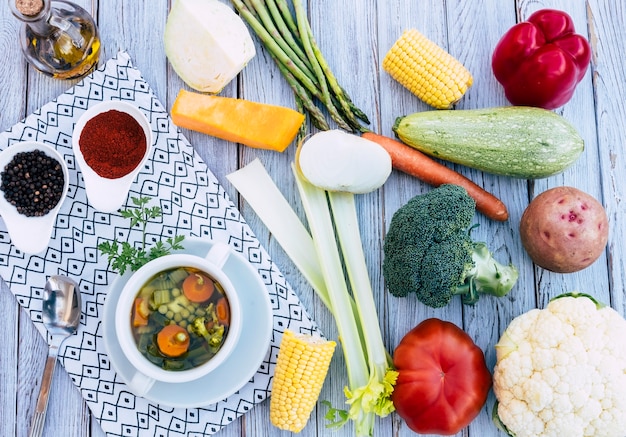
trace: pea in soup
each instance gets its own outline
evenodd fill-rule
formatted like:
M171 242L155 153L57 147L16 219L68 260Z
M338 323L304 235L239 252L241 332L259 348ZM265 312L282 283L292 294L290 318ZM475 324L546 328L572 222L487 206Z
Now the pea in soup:
M209 361L221 348L228 333L230 322L230 307L222 286L203 271L187 267L177 267L159 272L145 283L135 297L131 314L131 326L136 345L143 356L156 365L164 369L177 371L192 369Z

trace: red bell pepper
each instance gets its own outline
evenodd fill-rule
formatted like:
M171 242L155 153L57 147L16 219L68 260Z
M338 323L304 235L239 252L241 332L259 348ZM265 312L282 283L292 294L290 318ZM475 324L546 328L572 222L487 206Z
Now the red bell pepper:
M393 358L394 365L399 374L392 396L392 400L397 412L415 433L430 434L452 435L464 428L477 416L485 403L492 384L492 377L486 365L483 352L464 331L452 323L432 318L422 322L405 335L395 350Z
M549 109L555 109L567 103L573 95L575 88L584 76L590 62L591 54L590 45L584 37L575 33L574 25L570 16L561 10L543 9L532 14L527 21L519 23L506 32L496 46L492 58L492 69L497 80L503 85L507 99L514 105L533 106Z

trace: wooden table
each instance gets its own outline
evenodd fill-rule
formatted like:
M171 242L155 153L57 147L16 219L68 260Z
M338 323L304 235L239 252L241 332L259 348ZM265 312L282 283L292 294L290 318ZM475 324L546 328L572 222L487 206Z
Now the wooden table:
M414 26L446 49L474 74L474 84L456 109L484 108L508 104L490 69L491 52L499 38L513 24L545 6L564 10L572 15L578 32L589 37L594 50L591 67L569 103L556 111L575 125L587 145L581 158L562 175L531 181L500 177L465 168L457 169L505 201L511 218L502 224L477 215L476 220L481 226L473 233L496 251L496 258L516 264L521 272L518 285L505 299L483 298L473 307L463 307L457 299L445 309L431 310L413 298L397 299L385 292L381 271L383 239L392 214L411 197L430 188L409 176L394 172L382 189L357 199L369 270L375 289L383 335L390 352L408 330L426 317L438 317L461 325L485 352L489 367L495 364L494 344L512 318L530 309L545 306L550 298L560 293L575 290L590 292L626 316L626 263L624 256L626 197L626 128L625 7L619 0L447 0L309 0L310 19L316 38L341 84L350 93L355 103L371 117L373 130L389 135L396 116L430 109L381 70L382 57L404 29ZM605 254L589 268L574 274L554 274L533 265L522 247L518 233L519 218L530 199L549 188L564 185L575 186L602 201L610 220L610 238ZM183 84L169 66L163 50L163 32L169 7L169 1L77 0L97 18L103 43L102 62L125 49L168 109ZM6 286L0 293L0 436L27 436L46 356L46 344ZM57 81L39 74L24 62L18 43L18 24L6 4L0 8L0 44L3 60L0 64L0 128L6 129L69 88L74 82ZM281 154L247 148L191 132L184 132L232 197L237 200L237 194L224 176L258 157L299 214L303 216L290 171L295 147ZM50 436L100 436L104 435L62 367L57 367L44 434ZM221 94L293 107L293 95L267 53L256 39L257 55L236 81L230 84ZM336 330L328 312L247 204L240 200L242 213L328 337L336 338ZM218 433L222 436L261 436L285 434L270 426L267 401ZM321 397L340 405L346 377L342 354L336 354ZM489 419L494 398L491 394L482 414L459 436L501 436ZM354 435L351 426L333 434L324 428L325 407L319 406L301 435ZM376 435L413 435L396 415L377 422Z

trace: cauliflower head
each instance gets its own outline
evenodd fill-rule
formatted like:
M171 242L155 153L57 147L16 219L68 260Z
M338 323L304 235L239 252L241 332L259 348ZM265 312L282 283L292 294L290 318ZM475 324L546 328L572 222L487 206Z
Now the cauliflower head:
M535 309L515 318L504 332L496 346L496 364L494 370L494 392L498 401L494 413L510 434L519 437L553 436L584 437L624 437L626 433L626 320L615 310L600 304L588 295L571 293L554 299L543 310Z

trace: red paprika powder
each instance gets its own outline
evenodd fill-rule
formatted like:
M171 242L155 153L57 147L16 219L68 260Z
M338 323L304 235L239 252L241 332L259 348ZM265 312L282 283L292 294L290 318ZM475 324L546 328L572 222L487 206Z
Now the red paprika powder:
M110 179L120 178L132 172L141 162L147 148L146 136L140 124L129 114L114 109L98 114L86 123L80 135L79 145L85 161L99 176Z

